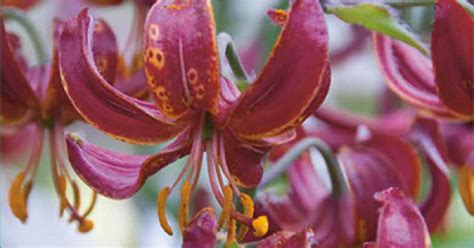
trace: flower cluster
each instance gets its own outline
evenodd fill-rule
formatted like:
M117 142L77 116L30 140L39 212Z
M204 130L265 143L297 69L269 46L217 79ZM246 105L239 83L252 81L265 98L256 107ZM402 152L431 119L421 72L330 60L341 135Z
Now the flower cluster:
M29 56L21 53L21 42L17 35L7 31L5 23L19 18L21 12L12 7L26 10L39 3L35 1L11 1L3 4L1 13L2 63L1 118L2 156L7 161L11 156L32 148L28 163L14 178L9 191L9 202L12 213L24 223L28 217L28 201L42 153L45 133L49 144L51 173L58 199L60 216L66 211L77 224L79 232L89 232L94 224L89 218L98 194L112 199L127 199L138 193L148 179L178 159L186 157L184 167L169 186L161 188L156 198L158 220L165 233L174 234L166 213L168 197L180 187L180 201L176 213L183 247L215 247L219 241L228 247L253 242L260 247L431 247L430 234L439 230L446 216L452 193L450 171L458 173L459 191L468 212L474 216L474 134L472 130L473 111L473 20L471 6L451 0L437 0L434 4L434 23L431 35L431 56L412 46L403 36L378 26L389 21L374 19L372 24L352 27L353 38L346 47L330 54L325 12L352 7L335 5L329 1L292 0L287 10L269 9L268 16L281 30L263 67L256 76L249 74L242 64L231 37L225 33L217 34L213 8L210 0L137 0L135 20L127 48L133 58L119 51L115 34L107 22L92 15L88 8L82 9L66 20L54 19L51 60L39 54L39 65L30 66ZM381 73L389 89L381 97L383 104L377 116L364 117L321 105L327 96L331 81L331 66L343 61L363 46L370 36ZM159 152L148 155L131 155L97 146L72 133L65 133L65 127L74 122L83 122L113 138L134 145L166 144ZM80 189L68 167L92 190L92 202L82 212ZM122 5L122 0L76 0L79 7ZM200 190L199 181L202 173L207 173L210 191L217 204L209 204L207 191ZM427 192L421 197L424 166L428 172L430 180ZM278 194L270 189L282 180L286 190ZM373 6L378 11L389 6L360 3L363 8Z

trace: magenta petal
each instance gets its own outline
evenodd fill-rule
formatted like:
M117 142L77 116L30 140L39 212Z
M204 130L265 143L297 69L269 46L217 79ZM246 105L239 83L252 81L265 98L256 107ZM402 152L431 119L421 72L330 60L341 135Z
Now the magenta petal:
M432 44L431 49L433 57L433 63L435 71L436 81L439 96L446 106L456 112L471 118L474 116L474 112L473 108L474 104L473 98L474 92L473 58L474 54L473 46L474 28L472 16L456 1L448 0L437 0L435 6L435 20L432 35Z
M373 240L375 238L377 219L377 210L381 205L372 197L375 193L390 187L398 187L402 186L401 171L397 170L396 165L397 161L391 161L382 153L380 153L376 150L364 147L356 147L352 148L342 148L338 154L338 158L345 169L351 189L354 194L356 202L358 231L360 232L359 241Z
M431 187L427 197L420 208L428 226L430 231L435 231L442 221L447 212L450 202L451 194L451 190L449 170L447 166L447 161L448 161L446 148L440 133L438 122L435 120L424 118L418 118L414 124L412 132L413 138L419 145L425 155L431 176Z
M35 93L34 90L28 82L25 70L27 69L21 61L17 61L17 57L13 46L18 46L18 44L10 44L11 38L9 39L5 28L3 16L0 21L1 31L1 47L2 51L1 56L1 101L2 103L1 118L2 123L14 122L22 117L28 109L38 109L40 106L38 97Z
M185 229L183 235L183 241L182 248L192 248L196 247L207 248L212 248L216 247L217 237L217 220L213 208L204 208L196 214L189 224Z
M90 39L93 21L86 9L76 18L64 25L59 48L59 60L63 86L70 100L85 120L99 129L118 139L125 140L131 143L155 143L170 139L183 130L183 123L175 125L150 103L127 96L109 85L100 74L92 58Z
M431 243L428 232L427 226L423 219L423 217L414 202L409 198L405 197L401 190L394 188L390 188L375 195L377 200L382 202L383 206L380 213L378 222L377 239L375 243L371 243L363 247L392 248L408 247L413 248L424 248L431 247Z
M170 144L157 154L151 157L122 154L101 148L86 142L72 135L68 135L66 139L70 164L81 179L100 194L113 198L118 199L128 198L138 191L146 180L146 178L165 166L188 153L187 145L184 141L189 137L189 133L185 132L182 136L178 137L176 141ZM145 163L145 161L155 161L155 163Z
M94 60L99 71L105 80L105 81L113 83L115 79L117 71L118 59L118 46L116 38L110 26L104 21L104 20L100 19L95 22L92 40L93 48L92 46L93 56Z
M320 103L325 96L327 85L329 81L327 76L328 64L328 39L323 10L317 1L309 0L297 0L292 2L287 22L264 68L255 81L240 97L230 120L229 124L239 137L250 139L258 139L279 134L282 131L300 124L307 116L307 110L310 105L314 109L319 104L313 104L317 98L316 103ZM290 104L281 104L286 101Z
M242 142L236 139L231 133L227 132L223 134L224 136L224 143L226 160L229 168L230 173L234 178L237 184L244 187L251 188L256 187L259 183L262 177L263 173L263 158L266 151L257 150L257 148L253 147Z

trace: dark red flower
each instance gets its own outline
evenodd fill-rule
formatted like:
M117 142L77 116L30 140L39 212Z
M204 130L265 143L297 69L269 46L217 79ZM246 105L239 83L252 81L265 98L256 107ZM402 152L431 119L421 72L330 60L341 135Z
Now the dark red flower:
M467 11L456 1L448 0L437 0L435 6L435 20L432 35L431 48L432 56L431 60L413 48L403 43L379 34L374 34L374 45L381 69L388 85L393 91L406 101L419 109L423 113L429 113L439 117L465 120L474 118L473 101L474 84L473 79L473 36L473 19Z
M239 191L238 186L252 188L258 184L263 173L262 162L264 154L275 144L279 144L292 138L296 127L319 106L326 95L329 84L329 68L327 50L327 33L321 6L313 0L297 0L292 3L286 24L265 67L252 84L242 93L228 80L220 75L220 63L217 49L211 3L207 0L196 0L191 2L171 1L158 1L150 10L144 27L144 60L146 76L150 92L155 100L154 104L124 95L109 85L93 63L90 39L94 19L85 11L65 25L61 38L59 56L64 88L71 101L85 120L111 136L130 143L147 144L158 143L175 138L173 142L157 154L149 157L122 155L89 144L71 134L67 140L70 160L75 170L86 183L102 194L114 198L127 198L139 190L147 178L178 158L191 154L183 170L171 187L163 188L158 197L159 220L167 233L172 233L164 214L166 199L188 171L182 190L182 202L178 212L180 227L182 232L188 224L189 199L201 172L203 153L207 154L209 176L213 193L224 210L218 223L219 229L226 221L231 231L236 219L244 228L252 227L257 236L265 234L268 227L265 217L253 217L253 201ZM236 211L232 203L233 195L240 196L242 202L248 209L243 214ZM292 104L281 105L281 99L289 100ZM229 187L224 185L222 173L229 183Z

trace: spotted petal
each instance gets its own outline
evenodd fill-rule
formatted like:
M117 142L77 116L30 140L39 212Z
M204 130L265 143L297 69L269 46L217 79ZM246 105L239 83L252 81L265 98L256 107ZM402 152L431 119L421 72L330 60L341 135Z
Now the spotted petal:
M432 44L431 49L433 57L433 62L438 93L443 103L451 109L463 115L473 117L474 113L473 107L474 105L473 97L474 93L473 56L474 55L473 44L474 30L473 19L469 14L460 4L455 1L447 0L438 0L435 5L435 19L432 36Z
M185 115L191 106L217 113L217 102L219 94L219 71L218 56L215 37L214 22L210 0L181 1L173 0L159 1L151 8L146 20L144 42L145 67L147 74L147 80L159 108L167 115L171 117L179 117Z
M91 47L91 36L93 28L93 20L86 10L80 13L78 17L65 24L60 38L59 53L59 62L63 85L66 93L74 106L86 121L103 131L118 139L125 140L132 143L147 143L158 142L172 138L183 129L183 123L174 123L166 117L150 103L130 97L120 92L108 84L100 74L94 62Z
M396 188L391 188L377 194L376 199L383 203L379 217L378 224L377 239L375 242L365 243L364 248L395 248L402 247L425 248L431 247L431 243L427 226L419 210L412 200L404 195L402 191Z
M301 248L305 247L307 248L311 247L315 244L317 247L317 243L314 237L314 231L309 227L297 233L293 233L285 231L282 231L275 233L267 238L259 242L257 246L259 248Z
M257 139L278 134L283 130L301 123L307 117L309 105L313 112L328 92L322 89L327 88L329 81L326 73L329 69L328 60L328 36L323 12L318 1L308 0L297 0L292 2L287 21L264 68L255 81L241 96L230 119L230 126L239 136L248 139ZM318 104L312 104L317 99Z
M106 196L116 199L128 198L138 191L148 177L175 160L189 153L189 132L184 132L175 141L153 156L140 156L123 154L104 149L85 142L74 135L68 135L66 139L68 151L69 160L73 168L83 181L99 193Z

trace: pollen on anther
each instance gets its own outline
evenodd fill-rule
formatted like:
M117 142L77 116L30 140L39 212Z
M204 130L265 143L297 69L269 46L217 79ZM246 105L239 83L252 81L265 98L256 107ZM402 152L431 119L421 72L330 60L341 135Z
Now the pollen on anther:
M154 24L151 24L149 28L149 36L151 40L156 41L158 40L160 33L159 35L159 30L158 25Z

